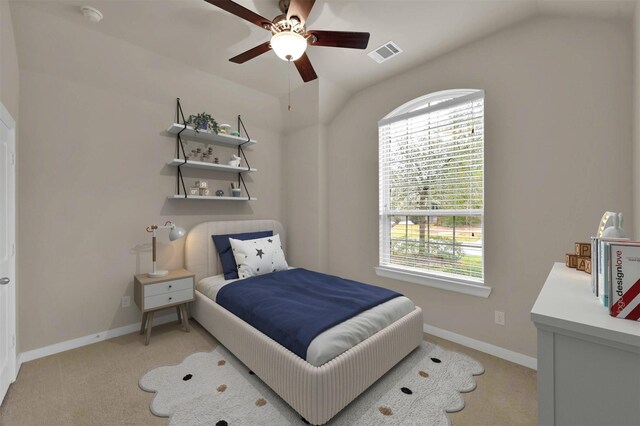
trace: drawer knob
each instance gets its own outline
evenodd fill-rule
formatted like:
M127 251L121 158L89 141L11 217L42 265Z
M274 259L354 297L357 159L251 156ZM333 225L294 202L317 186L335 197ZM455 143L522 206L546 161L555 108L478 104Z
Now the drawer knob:
M170 302L172 299L172 297L169 297Z
M170 288L172 288L172 285L167 286Z

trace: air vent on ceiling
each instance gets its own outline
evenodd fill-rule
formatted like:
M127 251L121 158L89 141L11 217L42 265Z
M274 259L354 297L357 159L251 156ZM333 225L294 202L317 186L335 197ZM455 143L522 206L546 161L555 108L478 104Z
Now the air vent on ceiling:
M386 43L379 47L368 53L368 57L369 56L377 62L380 63L384 62L398 55L403 52L398 45L391 41Z

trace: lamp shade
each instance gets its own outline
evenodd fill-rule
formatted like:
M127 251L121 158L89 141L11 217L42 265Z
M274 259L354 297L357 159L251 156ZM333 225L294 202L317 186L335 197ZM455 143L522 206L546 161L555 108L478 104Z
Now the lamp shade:
M286 61L294 61L300 58L305 52L307 45L307 40L301 35L297 33L289 31L283 31L273 35L271 41L271 45L277 56Z
M186 233L185 229L177 226L173 225L169 234L169 238L172 242L179 239L186 235Z

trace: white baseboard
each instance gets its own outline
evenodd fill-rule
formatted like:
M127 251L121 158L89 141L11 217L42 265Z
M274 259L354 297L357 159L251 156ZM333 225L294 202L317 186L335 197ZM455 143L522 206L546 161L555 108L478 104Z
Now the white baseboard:
M16 377L22 363L88 345L135 332L140 330L141 323L134 323L114 329L108 330L90 335L58 343L29 351L19 353L16 368ZM153 322L154 326L163 324L177 320L177 315L174 311L174 313L155 318Z
M532 369L537 370L537 359L523 354L484 342L426 324L423 324L423 331L428 334L454 342L497 357Z

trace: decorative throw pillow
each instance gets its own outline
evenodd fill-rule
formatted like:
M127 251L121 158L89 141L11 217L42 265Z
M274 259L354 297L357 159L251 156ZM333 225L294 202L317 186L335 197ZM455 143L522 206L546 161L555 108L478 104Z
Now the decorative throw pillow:
M281 245L280 236L277 234L270 237L244 241L231 238L229 239L237 266L239 278L246 278L288 269L288 265L285 258Z
M258 232L241 233L237 234L211 235L219 255L223 271L224 276L226 280L238 278L238 272L235 259L231 247L229 239L232 238L238 240L251 240L264 237L273 236L273 231L256 231Z

